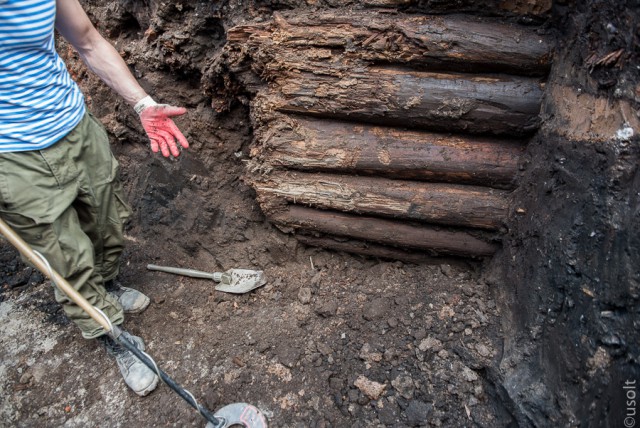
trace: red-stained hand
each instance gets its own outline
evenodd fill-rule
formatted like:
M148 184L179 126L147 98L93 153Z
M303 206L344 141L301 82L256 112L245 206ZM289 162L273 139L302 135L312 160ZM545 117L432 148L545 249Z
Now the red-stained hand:
M177 107L164 104L159 104L145 107L139 115L142 125L146 132L150 140L151 149L155 153L160 150L164 157L168 157L171 155L175 157L179 156L180 151L176 143L176 141L184 148L188 148L189 145L186 139L171 118L186 113L186 109L182 107Z

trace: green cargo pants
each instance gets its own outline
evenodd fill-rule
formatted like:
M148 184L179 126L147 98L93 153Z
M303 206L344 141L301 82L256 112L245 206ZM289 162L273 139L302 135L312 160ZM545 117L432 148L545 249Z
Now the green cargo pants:
M124 319L122 308L116 300L104 290L104 281L114 278L118 273L120 256L123 248L123 226L130 213L122 194L122 187L118 177L118 164L111 152L107 135L101 123L88 112L78 125L65 137L49 148L41 150L0 154L0 216L29 244L47 258L51 266L94 306L103 311L115 326L121 324ZM55 296L69 318L76 323L85 338L94 338L104 333L103 329L56 287Z

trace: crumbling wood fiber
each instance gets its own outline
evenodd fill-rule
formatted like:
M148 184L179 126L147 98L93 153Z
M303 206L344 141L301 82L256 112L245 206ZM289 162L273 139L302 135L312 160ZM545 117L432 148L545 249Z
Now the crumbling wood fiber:
M253 184L260 202L266 207L270 198L283 199L290 203L306 205L322 209L331 209L340 211L427 222L434 224L441 224L495 230L500 228L507 213L508 195L505 191L483 187L389 179L377 177L361 177L342 175L282 172L274 173L263 179L256 180Z
M264 67L273 61L286 60L285 52L290 54L290 65L303 64L299 56L312 48L330 50L349 59L356 59L374 63L402 64L414 68L425 70L449 70L475 72L503 72L513 74L545 76L550 67L550 60L553 49L548 37L502 20L479 20L473 17L454 16L394 15L372 11L345 11L344 13L326 12L300 15L289 13L276 14L274 20L265 24L251 24L234 27L228 33L229 44L248 49L260 50L256 58L264 58Z
M480 185L499 188L512 188L518 167L518 163L525 146L518 140L499 140L488 138L446 134L346 122L278 115L257 130L257 137L261 144L254 146L251 153L252 158L259 161L262 167L347 174L374 175L397 179L407 179Z

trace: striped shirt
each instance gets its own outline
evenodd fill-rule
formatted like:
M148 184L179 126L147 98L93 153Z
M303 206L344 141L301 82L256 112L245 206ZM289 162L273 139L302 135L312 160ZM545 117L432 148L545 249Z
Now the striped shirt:
M84 98L79 88L71 78L63 62L56 52L54 42L54 27L56 12L56 0L0 0L0 153L43 149L50 146L68 134L82 118L85 112Z

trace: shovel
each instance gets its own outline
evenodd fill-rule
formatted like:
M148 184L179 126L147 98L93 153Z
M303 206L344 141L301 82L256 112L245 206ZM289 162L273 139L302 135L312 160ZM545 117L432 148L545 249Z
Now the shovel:
M80 307L95 321L102 326L108 335L118 343L134 354L137 358L158 375L160 379L197 411L208 421L206 428L227 428L235 426L240 426L248 428L267 428L266 419L259 409L249 404L243 403L234 403L223 407L214 414L200 404L190 392L182 387L157 366L156 362L145 352L140 350L122 334L123 330L117 326L113 326L108 318L98 309L93 306L58 273L52 269L47 260L41 254L34 250L7 225L4 221L0 218L0 233L27 259L34 265L74 302Z
M210 279L218 283L214 288L219 291L237 294L243 294L264 285L266 281L263 271L259 270L235 269L230 269L225 272L207 272L190 269L162 266L148 264L147 269L154 271L158 271L193 277L197 278Z

